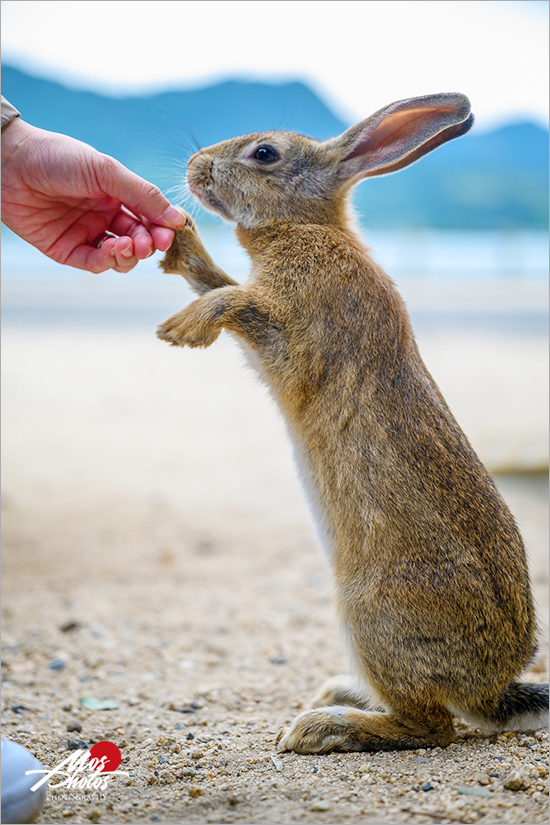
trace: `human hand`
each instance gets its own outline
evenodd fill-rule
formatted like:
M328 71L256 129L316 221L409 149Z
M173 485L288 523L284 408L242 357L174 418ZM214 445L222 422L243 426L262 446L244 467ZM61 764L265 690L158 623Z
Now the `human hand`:
M17 118L2 130L2 220L11 230L55 261L96 273L111 269L125 273L157 249L163 251L168 249L174 237L174 229L185 225L185 216L168 201L157 187L134 174L114 159L73 138L39 129Z

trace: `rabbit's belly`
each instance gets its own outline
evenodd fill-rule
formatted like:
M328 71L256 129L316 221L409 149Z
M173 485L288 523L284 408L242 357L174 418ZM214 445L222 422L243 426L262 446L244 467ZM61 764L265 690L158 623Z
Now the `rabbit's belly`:
M289 435L292 443L294 457L299 479L301 483L312 519L317 540L323 552L329 561L333 561L335 553L335 538L327 517L326 508L322 503L320 494L310 463L298 442L293 436L292 431L288 428Z

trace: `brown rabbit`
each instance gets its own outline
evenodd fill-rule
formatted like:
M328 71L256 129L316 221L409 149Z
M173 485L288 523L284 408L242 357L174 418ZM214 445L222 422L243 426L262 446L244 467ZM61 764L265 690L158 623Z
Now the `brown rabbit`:
M317 706L300 714L280 738L279 749L308 753L405 749L449 744L454 736L453 713L489 730L525 730L545 726L548 715L548 686L516 682L535 652L535 620L524 548L512 516L452 415L419 354L404 303L396 289L351 226L347 197L352 186L363 178L399 170L451 138L467 133L473 122L468 99L460 94L439 94L393 103L334 139L322 142L284 131L241 136L200 151L188 161L189 189L204 206L236 224L236 236L253 261L250 280L242 287L217 267L205 250L191 221L177 235L161 265L164 271L182 274L201 296L159 327L158 337L176 346L209 346L225 327L244 346L282 411L293 443L300 474L334 573L339 618L350 653L354 677L329 680L313 702Z

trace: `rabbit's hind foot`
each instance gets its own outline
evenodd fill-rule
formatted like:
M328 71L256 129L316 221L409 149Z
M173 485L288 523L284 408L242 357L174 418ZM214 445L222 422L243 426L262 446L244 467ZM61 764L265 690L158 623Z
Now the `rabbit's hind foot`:
M384 708L379 708L374 701L372 695L367 691L362 689L358 681L347 675L339 675L326 680L311 700L311 708L319 707L341 705L356 707L365 710L381 710Z
M431 713L429 718L421 720L405 719L395 714L361 710L357 708L346 706L329 706L306 711L296 717L290 727L282 733L278 746L278 751L293 751L299 753L327 753L333 751L347 752L360 751L385 751L415 749L422 747L446 746L454 740L454 727L451 714L442 707Z

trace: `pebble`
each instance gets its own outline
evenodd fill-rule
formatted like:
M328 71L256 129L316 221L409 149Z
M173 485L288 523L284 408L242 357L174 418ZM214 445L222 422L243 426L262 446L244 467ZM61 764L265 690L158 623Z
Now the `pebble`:
M75 740L69 739L67 742L67 750L76 750L80 749L87 750L88 746L86 742L82 740Z
M69 720L66 726L66 730L69 732L73 731L80 732L82 729L82 725L79 720L75 718L76 719L73 719Z
M503 785L507 790L516 791L527 790L531 784L530 780L519 770L513 770L504 778Z
M190 797L195 798L203 794L203 790L201 787L197 786L191 786L188 791Z
M331 804L326 801L320 800L315 802L310 806L309 810L313 812L320 812L327 811L331 809Z

